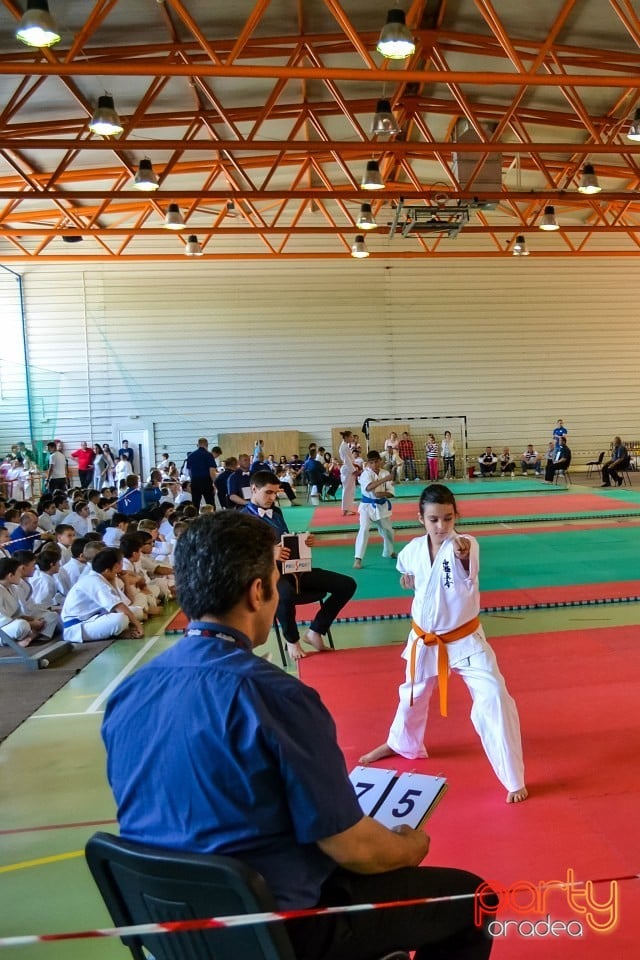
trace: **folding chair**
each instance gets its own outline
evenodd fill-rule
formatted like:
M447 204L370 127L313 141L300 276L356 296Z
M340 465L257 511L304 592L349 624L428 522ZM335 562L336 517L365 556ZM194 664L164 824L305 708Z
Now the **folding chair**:
M89 840L84 851L88 866L115 925L124 926L271 912L278 909L262 876L235 858L202 854L192 854L134 844L104 832L97 832ZM122 938L135 960L148 960L149 954L156 960L296 960L291 942L283 923L259 923L240 927L161 934L141 934ZM407 953L393 952L380 960L409 960Z
M593 473L598 471L601 469L604 459L605 455L605 451L601 451L597 460L595 461L589 461L585 464L588 468L587 477L588 479Z
M87 863L115 925L124 926L230 915L269 912L277 908L263 878L240 861L227 857L186 853L134 844L100 831L91 837L84 849ZM295 960L293 948L283 924L257 924L249 926L224 929L188 931L172 934L146 934L121 938L136 960L147 960L147 950L157 960Z

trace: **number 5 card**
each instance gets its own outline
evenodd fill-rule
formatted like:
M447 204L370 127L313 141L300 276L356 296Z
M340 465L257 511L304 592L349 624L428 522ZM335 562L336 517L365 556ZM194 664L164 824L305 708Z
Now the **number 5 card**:
M413 829L418 828L434 810L447 788L447 783L445 778L413 773L404 773L398 776L394 770L358 766L351 772L350 778L364 814L372 817L391 829L405 823Z

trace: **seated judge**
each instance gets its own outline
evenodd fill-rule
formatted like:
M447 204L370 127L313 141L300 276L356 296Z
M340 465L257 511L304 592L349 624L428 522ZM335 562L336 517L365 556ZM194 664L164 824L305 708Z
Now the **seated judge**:
M300 636L295 615L296 602L301 603L306 594L323 594L319 609L304 637L304 641L319 652L327 649L323 639L337 615L354 594L357 586L356 581L349 576L319 568L298 574L282 574L278 582L279 601L276 614L286 640L288 654L294 661L305 656L300 644ZM275 474L269 471L257 471L251 478L251 499L243 512L258 518L272 527L279 541L289 530L281 510L277 505L277 497L280 487L280 482ZM289 548L279 547L277 559L282 562L290 558ZM307 536L307 545L312 546L313 535Z
M552 461L548 457L545 472L545 482L553 482L556 474L559 470L566 471L570 466L572 454L570 449L567 444L567 440L565 436L559 437L559 446L555 449Z
M443 958L487 959L493 945L484 923L474 921L474 896L482 878L455 868L418 866L428 853L429 839L422 829L412 830L406 824L393 831L361 813L337 740L335 725L316 691L253 653L267 640L276 610L278 573L274 561L275 530L243 512L227 511L195 519L177 542L175 571L180 605L191 621L181 640L123 680L108 700L102 732L107 750L107 773L116 802L121 836L130 842L181 851L237 857L263 875L280 911L330 905L432 899L397 909L297 918L285 922L297 960L369 960L399 949L416 950L416 960Z
M612 479L617 486L622 486L623 479L619 472L628 468L630 462L630 458L626 447L622 442L620 436L615 436L613 442L611 458L603 464L602 471L602 487L610 487Z

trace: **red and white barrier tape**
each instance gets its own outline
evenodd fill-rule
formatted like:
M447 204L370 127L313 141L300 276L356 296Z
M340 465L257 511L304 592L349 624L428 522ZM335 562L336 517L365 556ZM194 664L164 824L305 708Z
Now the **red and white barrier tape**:
M278 922L294 919L394 908L412 907L420 905L474 899L477 894L473 893L375 903L363 903L330 907L236 915L160 923L149 923L118 927L48 934L13 936L0 938L0 947L21 946L37 943L71 940L139 936L152 934L156 935L197 930L231 928ZM588 884L612 883L640 879L640 873L622 876L570 883L559 882L562 887L581 887ZM553 882L542 886L557 887L559 883Z

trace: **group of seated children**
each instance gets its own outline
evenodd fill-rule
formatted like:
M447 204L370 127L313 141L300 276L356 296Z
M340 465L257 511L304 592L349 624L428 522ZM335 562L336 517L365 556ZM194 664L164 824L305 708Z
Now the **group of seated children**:
M89 519L84 490L72 507L65 496L38 503L39 514L26 501L15 506L0 500L0 628L6 636L24 648L37 638L49 639L61 632L65 639L75 643L121 636L142 637L144 620L161 612L161 604L174 596L172 557L174 545L196 512L189 503L175 511L172 506L157 508L150 517L134 520L111 509L109 521L96 513L79 535L75 518Z

